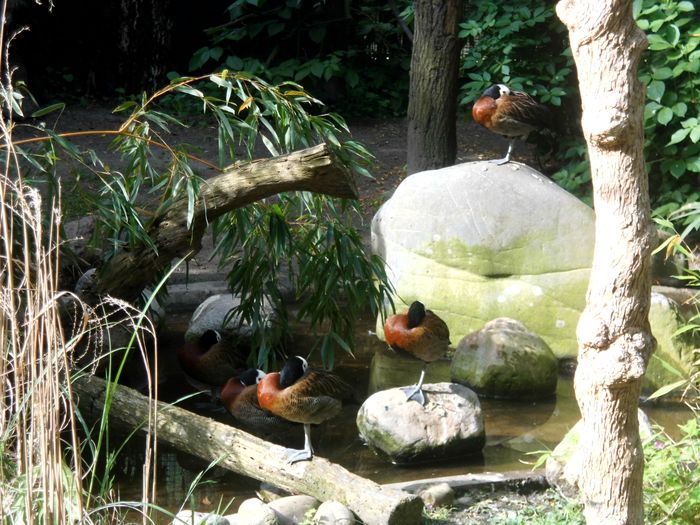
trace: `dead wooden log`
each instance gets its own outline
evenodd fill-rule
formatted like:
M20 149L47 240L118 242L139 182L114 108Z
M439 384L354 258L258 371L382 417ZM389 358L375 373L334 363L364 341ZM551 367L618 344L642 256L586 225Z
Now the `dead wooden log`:
M158 273L177 257L189 258L201 250L201 239L207 224L227 212L281 192L292 191L309 191L342 198L358 198L357 189L349 172L338 162L325 143L283 156L234 165L221 175L209 179L201 185L200 194L194 209L194 215L191 228L187 223L188 203L186 195L176 201L159 217L154 221L149 234L157 250L144 246L140 249L124 250L116 255L100 268L86 293L87 299L108 294L128 301L136 299L146 285L154 280Z
M367 525L417 525L421 523L423 503L418 497L396 489L387 488L351 473L342 467L319 457L292 465L286 464L285 448L265 441L238 429L165 403L157 402L156 428L158 439L209 462L222 458L217 465L259 480L263 480L295 493L305 493L322 501L333 500L341 502L349 508ZM109 415L111 424L119 423L130 429L144 426L149 414L149 399L136 391L119 385L108 384L114 387ZM93 420L101 417L108 383L94 376L87 376L76 380L73 385L82 415Z

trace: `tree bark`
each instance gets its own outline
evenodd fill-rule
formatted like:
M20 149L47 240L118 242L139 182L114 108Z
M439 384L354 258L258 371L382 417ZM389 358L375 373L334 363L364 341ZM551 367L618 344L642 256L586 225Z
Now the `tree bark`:
M341 502L350 509L367 525L419 525L422 521L423 504L420 498L397 489L385 488L371 481L353 474L342 467L319 457L291 465L286 462L285 449L235 428L161 402L156 402L155 412L149 399L136 391L122 386L109 384L93 375L74 380L73 387L82 415L90 420L99 420L104 410L107 386L114 387L109 411L110 423L119 423L130 430L139 426L145 433L145 422L155 419L155 432L159 440L210 462L217 461L217 465L259 480L265 481L295 493L306 493L322 501L333 500Z
M596 217L596 239L586 307L577 326L579 350L575 384L576 396L581 410L584 428L579 451L583 462L578 482L583 497L587 524L643 524L642 480L643 476L643 454L639 436L637 412L641 381L655 344L648 321L651 285L649 268L653 237L647 179L643 160L643 87L637 79L637 67L646 43L645 36L632 19L632 0L561 0L556 11L569 30L570 42L577 68L583 109L582 124L590 159Z
M324 144L282 156L235 165L223 174L208 180L201 187L200 194L194 209L194 216L191 228L187 225L188 202L186 195L174 202L154 223L149 234L156 247L156 251L145 246L141 249L121 252L108 261L98 272L87 292L87 300L107 294L130 302L138 298L145 285L153 281L156 275L176 257L191 257L201 249L201 239L208 223L225 213L260 199L285 191L311 191L343 198L357 198L357 190L350 174L338 162Z
M440 168L454 164L456 157L456 118L459 50L458 27L463 10L463 0L417 0L415 4L414 35L410 74L407 146L407 168L409 174L424 170Z

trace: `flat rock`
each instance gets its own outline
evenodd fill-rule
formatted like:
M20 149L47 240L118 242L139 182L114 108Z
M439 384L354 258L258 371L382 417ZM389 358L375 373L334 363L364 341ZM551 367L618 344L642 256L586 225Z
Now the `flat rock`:
M405 393L399 389L391 389L375 393L364 402L357 415L357 425L362 439L378 454L396 464L404 464L431 459L464 456L481 452L485 442L483 418L478 398L475 393L464 386L452 383L423 384L426 401L425 407L414 401L407 401Z

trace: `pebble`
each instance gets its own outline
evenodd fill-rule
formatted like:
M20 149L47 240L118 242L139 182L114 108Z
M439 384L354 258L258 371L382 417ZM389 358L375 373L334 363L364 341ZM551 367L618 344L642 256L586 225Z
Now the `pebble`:
M173 525L236 525L225 517L214 514L198 512L190 510L184 510L177 513L173 521Z
M257 498L251 498L242 502L237 513L238 521L238 525L280 525L275 511L269 506Z
M426 506L433 508L443 506L448 506L453 504L455 497L454 491L448 483L444 482L431 485L419 492L418 495L423 501Z
M277 515L279 525L296 525L303 522L308 512L317 508L320 502L315 498L305 495L295 495L276 499L268 504L268 505Z
M335 501L326 501L319 506L312 523L315 525L355 525L356 521L354 515L346 506L339 502Z

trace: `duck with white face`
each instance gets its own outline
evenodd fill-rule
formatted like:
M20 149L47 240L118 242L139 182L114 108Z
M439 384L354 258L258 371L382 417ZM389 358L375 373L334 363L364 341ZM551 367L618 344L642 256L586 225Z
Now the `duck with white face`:
M326 371L309 368L307 360L299 356L292 356L285 364L279 373L268 373L257 386L257 396L261 408L277 416L289 421L303 424L304 432L304 448L300 450L288 449L287 458L289 463L312 459L314 450L311 445L310 428L311 424L319 424L338 415L342 408L342 400L351 397L353 389L337 375Z
M493 132L509 138L510 142L506 156L502 159L493 160L492 162L500 165L510 161L514 142L516 138L526 139L531 132L543 128L551 128L552 122L551 114L547 106L539 103L526 93L512 90L505 84L495 84L484 91L482 95L475 103L472 109L472 115L475 121Z

